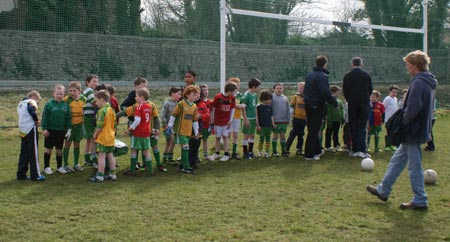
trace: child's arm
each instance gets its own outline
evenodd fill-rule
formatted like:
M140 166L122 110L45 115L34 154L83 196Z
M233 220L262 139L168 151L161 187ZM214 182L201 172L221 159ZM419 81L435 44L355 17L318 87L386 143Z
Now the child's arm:
M210 115L210 119L211 117L210 122L212 124L214 124L214 117L215 111L215 107L212 107L212 109Z
M273 115L271 115L272 127L275 128L276 128L276 126Z
M232 122L234 119L235 108L232 108L230 114L230 120L228 122L227 126L230 127Z
M256 126L258 133L261 129L261 128L259 124L258 112L258 108L256 108Z

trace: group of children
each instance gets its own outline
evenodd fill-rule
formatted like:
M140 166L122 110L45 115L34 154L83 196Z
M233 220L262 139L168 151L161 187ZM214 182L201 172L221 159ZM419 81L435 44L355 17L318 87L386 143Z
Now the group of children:
M117 180L114 154L116 130L119 118L125 116L129 119L127 133L131 138L130 147L130 168L124 173L134 176L142 166L145 170L145 174L152 176L154 172L150 150L152 150L157 170L167 172L166 164L178 164L173 155L175 144L179 144L181 148L180 172L194 174L198 168L200 143L203 142L203 159L226 161L230 159L241 159L238 150L238 133L243 132L242 149L244 159L255 159L254 146L255 134L259 134L258 152L256 156L265 158L282 156L289 157L292 144L297 137L296 154L302 155L306 122L305 104L303 99L304 81L297 84L297 92L290 100L284 95L284 84L276 83L271 90L262 90L257 96L261 81L253 77L248 83L248 88L244 94L239 93L241 81L235 77L229 79L224 88L224 92L216 95L210 101L208 87L205 83L199 87L195 83L196 74L189 70L185 76L186 86L182 88L170 87L169 96L162 105L160 113L155 104L150 101L150 93L147 87L147 80L141 77L136 78L134 84L135 88L119 107L118 101L114 96L114 87L103 84L99 85L97 76L93 75L88 76L85 81L86 87L83 93L79 82L73 81L69 83L69 95L65 96L65 87L57 84L53 91L53 99L47 102L44 108L41 123L37 117L36 110L41 98L37 91L32 91L18 105L19 125L22 140L17 179L45 180L39 169L37 146L37 127L41 124L44 137L44 173L49 175L53 173L50 167L50 160L53 146L56 150L57 171L62 174L84 170L79 163L81 139L86 138L85 157L85 165L97 166L97 170L89 180L102 183L105 179ZM348 122L345 111L346 107L339 98L340 88L334 85L329 88L332 94L338 101L338 109L329 106L322 130L325 131L325 151L341 151L339 140L339 129L344 126L344 144L347 148L351 143L348 133ZM396 96L398 87L394 85L389 90L389 94L381 104L379 91L374 90L371 96L371 109L368 130L368 144L371 136L375 136L375 152L379 151L379 137L382 123L392 115L398 107ZM158 146L158 138L161 133L167 139L162 158ZM215 135L214 154L208 155L208 139L209 135ZM73 165L69 167L69 152L73 142ZM287 128L292 116L292 128L286 140ZM141 152L143 164L138 163L139 150ZM386 143L386 150L396 149ZM28 166L30 167L30 177L26 177ZM278 151L278 139L281 145ZM232 141L231 154L229 145ZM220 153L222 145L224 153Z

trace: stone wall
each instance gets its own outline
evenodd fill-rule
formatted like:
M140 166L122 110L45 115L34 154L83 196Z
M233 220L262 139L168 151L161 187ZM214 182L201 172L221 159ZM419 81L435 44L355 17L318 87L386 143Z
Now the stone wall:
M88 74L97 73L103 81L120 80L131 81L137 76L146 76L149 80L162 81L181 81L185 71L191 69L197 72L200 81L218 81L220 73L219 67L220 53L218 42L192 40L162 39L122 36L72 33L30 32L0 30L0 80L81 80ZM375 82L406 82L409 78L406 73L402 57L411 50L390 48L350 46L274 46L247 44L227 43L227 76L237 76L246 81L251 77L258 77L265 81L297 82L303 80L306 74L312 68L316 55L325 54L329 59L330 82L340 82L344 73L350 69L350 59L355 56L361 56L364 60L365 67L373 76ZM450 50L431 50L430 55L433 59L432 72L436 74L441 82L449 82Z

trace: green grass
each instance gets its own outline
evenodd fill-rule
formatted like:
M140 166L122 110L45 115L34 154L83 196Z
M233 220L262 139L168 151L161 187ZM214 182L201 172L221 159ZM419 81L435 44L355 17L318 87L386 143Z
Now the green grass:
M178 174L172 166L167 174L159 173L154 177L130 177L122 175L122 171L128 167L128 156L117 157L121 165L117 182L108 181L102 184L93 184L87 180L91 170L67 175L55 174L48 177L47 181L40 183L15 180L20 142L16 129L0 129L0 192L0 241L450 241L448 215L450 211L448 154L447 149L450 137L446 131L450 119L445 111L441 111L435 127L436 152L423 152L423 169L433 168L439 173L437 185L426 186L430 204L428 212L403 211L398 208L400 203L408 201L412 195L407 170L400 176L387 203L382 202L365 191L365 185L380 182L392 152L382 152L373 156L376 165L372 172L363 172L360 168L360 159L348 157L346 153L326 153L319 162L306 161L297 157L286 158L231 161L225 163L204 161L200 164L201 168L195 176ZM119 138L128 143L128 139L123 135L124 126L120 126ZM5 109L7 113L14 121L15 109ZM3 103L14 98L10 96L0 98ZM55 166L54 153L50 164Z

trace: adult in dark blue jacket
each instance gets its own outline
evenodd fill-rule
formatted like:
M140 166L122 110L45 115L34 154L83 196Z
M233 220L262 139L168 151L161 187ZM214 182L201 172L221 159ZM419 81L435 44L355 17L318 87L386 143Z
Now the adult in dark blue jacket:
M350 131L352 143L351 152L348 153L355 157L365 158L371 156L366 153L366 133L370 110L370 95L372 94L373 88L372 80L369 73L366 71L362 70L363 62L361 57L354 57L352 60L352 69L350 72L346 73L343 79L343 88L344 96L347 102L348 108L348 114Z
M408 130L400 144L399 148L395 152L390 161L388 168L382 181L377 187L367 186L368 191L383 201L387 201L393 185L400 174L407 165L412 189L414 196L409 202L400 204L400 209L427 209L428 205L427 195L424 186L424 178L421 164L422 156L420 145L431 139L432 116L435 93L437 82L434 75L431 74L428 67L430 60L427 54L421 51L413 51L403 58L406 63L406 68L408 72L412 77L404 105L404 111L402 123Z
M307 117L307 122L308 132L305 145L305 160L319 160L322 153L320 141L319 137L320 129L326 110L325 106L326 102L330 103L337 108L338 104L335 98L331 95L327 74L330 73L326 70L327 62L327 58L324 56L317 56L315 62L316 65L311 72L307 75L304 90L304 94L305 109Z

